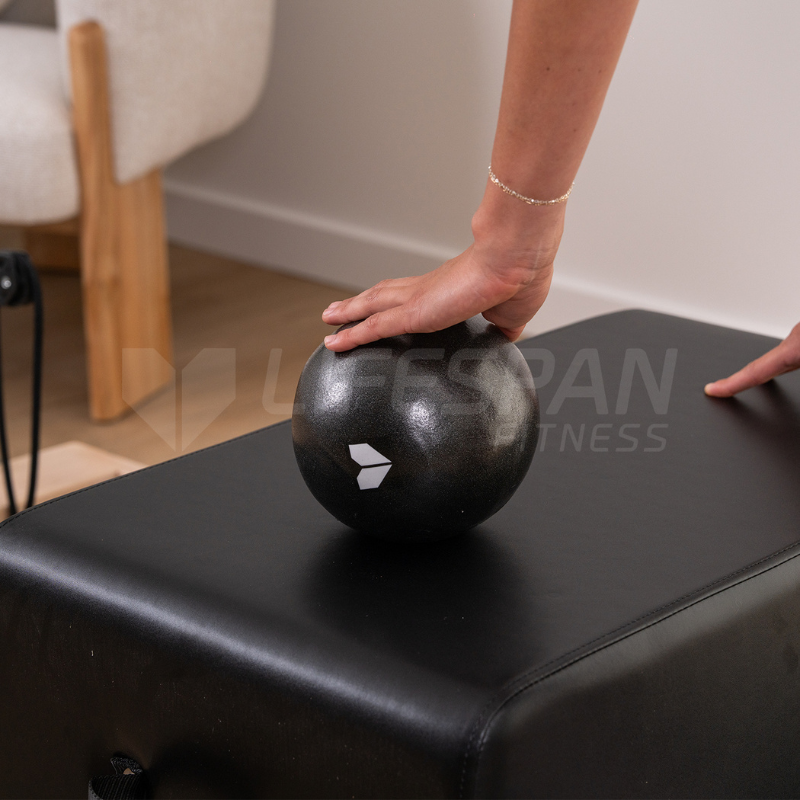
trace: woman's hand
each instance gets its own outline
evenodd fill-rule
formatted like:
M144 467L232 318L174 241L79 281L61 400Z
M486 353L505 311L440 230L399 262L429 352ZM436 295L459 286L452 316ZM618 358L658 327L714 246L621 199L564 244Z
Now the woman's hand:
M402 334L441 330L480 313L514 341L544 302L551 282L554 260L564 225L564 206L532 207L487 188L487 196L473 219L474 243L463 253L426 275L384 281L357 296L332 304L322 313L325 323L336 325L362 320L360 324L325 339L327 349L339 352L383 338Z
M562 197L573 182L598 117L636 7L636 0L608 0L602 3L561 0L514 0L500 109L491 162L496 175L520 195L546 200ZM472 223L474 242L464 253L424 276L385 281L357 296L328 307L322 319L332 325L364 321L324 341L330 350L341 351L385 337L412 332L429 332L448 327L479 313L502 329L510 339L516 339L546 299L563 227L564 204L536 206L524 203L487 181L487 191Z
M800 368L800 322L792 330L785 340L776 347L729 377L706 385L705 392L708 396L719 397L730 397L739 392L757 385L762 384L778 376Z

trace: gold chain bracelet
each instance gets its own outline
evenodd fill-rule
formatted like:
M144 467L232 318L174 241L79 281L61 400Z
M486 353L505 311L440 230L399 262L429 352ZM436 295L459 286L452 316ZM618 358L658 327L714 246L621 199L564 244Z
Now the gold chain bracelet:
M566 201L569 197L574 187L574 182L565 194L557 198L549 200L539 200L524 196L515 191L501 182L494 173L490 164L488 169L490 180L504 192L521 200L531 205L542 206L546 206L558 204Z

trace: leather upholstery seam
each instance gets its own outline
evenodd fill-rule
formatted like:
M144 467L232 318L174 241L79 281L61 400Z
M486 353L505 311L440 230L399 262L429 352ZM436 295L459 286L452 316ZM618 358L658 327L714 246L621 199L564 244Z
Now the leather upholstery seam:
M518 677L491 698L484 706L477 718L464 753L459 790L459 797L463 798L471 752L475 749L475 780L477 780L481 758L489 728L504 707L521 694L566 669L604 650L669 619L724 592L742 585L750 580L763 575L799 557L799 552L772 565L725 586L719 586L755 568L792 550L800 548L800 541L788 546L706 585L700 589L682 596L647 613L550 661L539 667ZM664 611L678 604L682 604L665 615ZM640 622L656 616L646 624L637 626ZM604 639L611 639L602 644L591 647ZM501 697L508 691L512 692L498 703ZM708 593L713 587L719 587L714 592ZM515 684L524 684L512 690ZM559 664L553 669L546 671L555 664ZM538 676L531 679L532 675L540 672ZM624 631L636 625L634 630ZM694 597L691 602L685 602Z
M102 486L136 476L148 471L158 469L182 460L198 456L211 450L224 447L271 429L291 423L291 418L247 433L229 440L215 444L197 451L180 455L166 461L150 465L132 472L117 476L35 505L16 514L0 522L0 530L10 523L47 506Z

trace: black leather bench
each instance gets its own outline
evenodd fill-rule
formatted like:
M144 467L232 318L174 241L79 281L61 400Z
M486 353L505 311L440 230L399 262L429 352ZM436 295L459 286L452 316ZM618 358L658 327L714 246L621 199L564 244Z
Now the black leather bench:
M646 312L622 312L568 327L520 344L541 384L542 436L529 475L513 499L495 517L465 536L428 546L404 546L371 539L342 527L316 504L298 474L286 423L84 490L19 514L0 526L0 720L0 794L6 797L84 797L89 777L108 771L108 757L121 752L143 764L156 797L542 796L547 797L796 797L800 785L800 372L726 402L703 396L705 382L724 376L775 344L764 337Z

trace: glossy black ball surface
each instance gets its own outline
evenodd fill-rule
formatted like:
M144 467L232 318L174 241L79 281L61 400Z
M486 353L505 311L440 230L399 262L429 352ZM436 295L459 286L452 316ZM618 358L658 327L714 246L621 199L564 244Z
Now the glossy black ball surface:
M350 527L393 540L436 540L471 528L494 514L508 501L522 481L534 455L538 434L539 408L532 377L523 355L497 328L477 317L437 333L404 335L366 345L344 353L334 353L320 346L306 364L298 385L292 427L295 454L302 476L314 496L333 516Z

